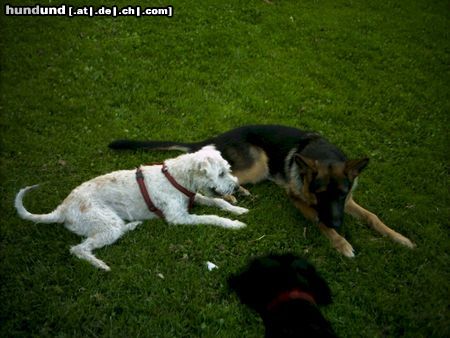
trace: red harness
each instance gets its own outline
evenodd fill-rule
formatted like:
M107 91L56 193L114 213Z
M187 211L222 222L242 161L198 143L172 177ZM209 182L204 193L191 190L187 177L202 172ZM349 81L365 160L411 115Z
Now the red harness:
M140 167L136 169L136 179L140 189L142 195L147 206L150 211L158 215L160 218L164 218L163 212L155 206L150 197L146 186L143 173ZM153 165L162 165L161 171L172 185L178 190L184 194L189 198L188 209L189 210L192 208L194 203L196 194L190 191L179 184L168 171L168 169L165 163L159 164L161 163L155 164Z
M315 299L314 298L310 293L303 291L299 289L292 289L294 290L287 291L280 294L272 301L271 301L267 307L269 311L273 310L282 304L291 300L304 300L310 303L311 304L316 305Z

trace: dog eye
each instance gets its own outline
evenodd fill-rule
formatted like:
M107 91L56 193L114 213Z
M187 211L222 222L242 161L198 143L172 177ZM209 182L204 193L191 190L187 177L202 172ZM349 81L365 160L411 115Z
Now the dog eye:
M219 177L224 177L225 176L225 172L223 171L222 171L219 173Z
M338 188L340 192L340 194L347 195L349 191L349 188L348 187L344 185L340 185L339 187L338 185Z
M341 193L338 197L339 200L343 200L346 199L347 195L348 194L343 194Z

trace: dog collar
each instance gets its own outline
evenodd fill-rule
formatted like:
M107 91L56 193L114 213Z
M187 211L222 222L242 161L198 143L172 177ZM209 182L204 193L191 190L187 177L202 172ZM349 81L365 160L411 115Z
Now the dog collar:
M292 289L292 290L284 292L280 294L274 299L271 301L267 307L267 310L271 311L275 309L284 303L293 300L304 300L313 305L316 305L316 302L314 298L310 293L303 291L299 289Z

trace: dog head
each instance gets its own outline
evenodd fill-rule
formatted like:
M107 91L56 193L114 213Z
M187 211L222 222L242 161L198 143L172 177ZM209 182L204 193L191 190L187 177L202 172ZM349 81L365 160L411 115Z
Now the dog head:
M333 330L318 310L317 305L327 305L331 303L331 292L325 280L318 274L313 266L305 260L290 254L270 255L253 260L244 271L229 278L228 283L231 289L236 292L241 302L259 313L263 319L266 327L266 336L287 337L297 337L299 333L303 336L322 336L333 336Z
M196 185L196 190L202 192L207 195L213 196L217 195L222 196L232 194L235 189L238 188L238 179L231 174L231 169L229 163L223 158L218 150L213 146L206 146L195 153L191 154L194 160L193 169L194 181Z
M338 228L343 222L345 202L351 191L355 180L368 163L370 159L366 158L355 160L348 160L344 162L321 161L308 158L299 154L295 154L295 161L298 166L301 179L302 179L302 193L309 205L315 209L318 215L319 221L331 228Z

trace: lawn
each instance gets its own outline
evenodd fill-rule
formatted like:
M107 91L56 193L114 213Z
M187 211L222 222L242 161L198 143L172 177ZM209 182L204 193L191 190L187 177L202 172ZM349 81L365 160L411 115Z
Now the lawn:
M0 21L0 138L1 142L0 307L0 337L261 337L264 331L261 320L229 291L225 280L239 269L252 257L269 253L293 252L309 259L329 283L335 303L322 310L340 337L450 337L449 153L450 15L447 1L298 1L294 0L252 1L171 1L144 2L153 7L173 6L173 17L131 17L6 16L3 0ZM210 226L168 226L162 220L149 221L111 246L95 251L113 270L107 274L70 255L69 248L82 240L58 224L36 224L18 219L12 202L19 188L41 182L42 186L25 197L25 205L31 212L45 213L54 209L74 187L95 176L115 170L131 168L178 154L158 152L111 152L106 145L115 138L166 139L193 142L248 123L277 123L320 132L354 158L369 156L372 160L361 176L354 199L380 216L385 223L414 241L418 248L410 250L382 237L353 218L346 217L342 232L357 251L354 259L344 258L332 249L326 239L295 210L281 189L269 182L247 187L254 197L239 199L239 205L249 208L251 213L238 217L249 226L237 232ZM86 5L80 1L44 1L41 5ZM89 4L124 7L128 2L98 2ZM193 212L226 214L215 209L196 207ZM208 272L204 262L212 261L220 267ZM35 5L29 1L10 1L9 5Z

